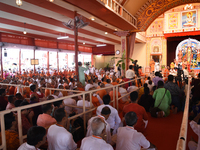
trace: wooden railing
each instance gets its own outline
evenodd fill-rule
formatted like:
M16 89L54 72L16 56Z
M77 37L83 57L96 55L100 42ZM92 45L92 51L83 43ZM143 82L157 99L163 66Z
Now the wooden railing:
M96 0L100 3L116 14L121 17L126 21L130 23L133 27L137 29L137 19L131 14L121 5L115 0Z
M176 150L186 150L187 143L185 142L187 142L187 138L188 124L188 120L189 106L190 90L190 86L191 78L188 78L188 86L186 98L184 111L183 116L182 122L181 126L178 140Z
M28 136L22 134L22 125L21 114L21 110L34 107L39 106L46 104L51 103L68 98L76 97L78 96L82 96L83 98L83 107L67 105L66 106L70 107L81 108L83 109L83 113L81 113L67 119L71 120L80 116L83 116L84 126L84 131L86 131L86 118L85 114L89 113L96 109L96 108L89 107L91 108L88 110L89 109L85 107L85 95L88 94L90 95L90 106L92 106L92 94L100 90L113 88L112 89L113 91L113 100L110 102L113 102L113 106L117 108L118 110L118 102L116 105L115 100L116 97L117 101L121 99L122 97L119 98L118 95L118 87L121 85L126 84L135 80L139 79L138 77L137 79L131 80L127 82L125 82L119 85L97 89L90 91L76 91L72 90L58 89L48 88L47 89L52 90L67 91L71 91L76 92L79 94L75 94L64 97L59 98L46 101L43 101L36 103L24 106L18 107L8 110L0 111L1 127L1 133L2 141L0 141L1 144L2 142L2 145L0 145L0 149L6 150L6 145L5 128L4 115L9 113L12 112L17 112L18 126L18 130L20 145L24 142L22 141ZM0 83L0 85L15 86L20 86L20 88L27 87L22 85L17 85ZM126 96L130 94L129 92ZM115 92L116 90L116 94L115 96Z

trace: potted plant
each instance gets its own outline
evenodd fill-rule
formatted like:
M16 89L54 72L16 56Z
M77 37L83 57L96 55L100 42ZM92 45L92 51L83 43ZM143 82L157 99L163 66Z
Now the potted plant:
M125 55L125 49L122 55L122 57L114 57L110 59L119 59L116 65L118 67L121 63L122 70L122 74L125 75L125 60L128 59L132 61L130 62L134 62L134 60L130 58L126 58Z

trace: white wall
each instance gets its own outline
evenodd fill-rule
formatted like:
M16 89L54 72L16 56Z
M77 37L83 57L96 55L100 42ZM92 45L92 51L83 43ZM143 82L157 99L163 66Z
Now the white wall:
M138 65L143 67L143 73L146 66L147 57L146 52L146 43L135 43L134 50L133 54L131 58L135 60L138 60Z
M107 64L111 65L108 67L113 67L112 63L109 62L111 62L111 58L115 56L114 55L112 56L105 56L97 55L93 55L94 64L95 68L100 69L101 68L105 68Z

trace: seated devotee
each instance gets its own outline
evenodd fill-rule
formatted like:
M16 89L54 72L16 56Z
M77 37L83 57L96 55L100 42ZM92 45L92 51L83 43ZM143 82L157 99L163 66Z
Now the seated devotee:
M124 102L128 100L129 99L129 95L126 94L128 93L125 87L125 84L118 87L120 88L118 89L121 96L128 95L122 98L122 99Z
M104 83L105 86L107 83L106 81L107 79L105 75L104 76L101 80L103 84Z
M139 89L136 85L135 81L133 81L131 86L128 87L127 92L129 93L133 91L138 91Z
M100 105L101 106L98 106L96 113L97 115L101 115L101 113L102 109L106 106L110 108L111 112L111 113L106 121L109 123L110 127L113 132L113 134L116 133L117 130L121 122L121 120L118 114L118 112L115 108L110 105L109 106L111 99L109 95L105 95L103 98L103 100L104 104Z
M103 102L99 95L97 94L92 94L92 105L93 103L94 107L97 107L101 105L102 103L103 105ZM92 88L90 89L88 90L90 91L94 89Z
M44 127L45 128L57 123L55 119L55 117L54 119L51 115L53 107L51 103L46 104L42 105L43 114L40 114L37 119L37 125L40 126Z
M109 144L106 143L104 139L106 138L106 126L107 126L103 120L101 118L97 117L95 118L91 121L91 125L92 135L88 137L85 137L82 141L81 145L80 150L113 150L113 147Z
M38 150L38 148L46 142L46 129L44 127L38 126L34 126L32 127L28 130L27 137L27 142L23 143L17 150Z
M8 98L8 103L6 107L6 110L11 109L15 107L14 102L15 104L16 99L14 95L9 95Z
M148 87L148 84L146 82L143 86L143 87L140 88L138 92L138 98L139 100L144 93L144 88Z
M0 89L0 111L6 110L6 105L7 107L8 102L5 98L6 93L5 89Z
M138 120L138 118L135 112L131 111L125 115L125 121L127 126L123 127L119 127L117 133L117 139L116 146L116 150L140 150L141 148L142 147L146 149L151 148L156 148L155 145L154 145L148 141L144 135L136 130L135 129L136 124Z
M53 102L53 107L54 105L53 111L55 112L52 112L53 116L52 114L53 117L56 110L60 108L64 108L64 104L63 100L58 100L60 101ZM49 96L49 97L51 100L53 96Z
M144 107L143 107L138 104L137 105L138 93L135 91L130 94L131 103L125 106L124 105L123 112L123 116L125 116L125 114L131 111L134 111L137 115L138 119L137 124L133 127L139 132L144 132L145 129L147 125L148 121L148 116Z
M153 107L154 103L155 100L151 97L153 96L149 94L150 92L149 88L147 87L144 88L144 93L141 97L138 102L138 104L144 107L147 113L148 111L149 113L150 107Z
M42 90L41 86L40 88L40 92L38 92L35 84L34 84L30 86L30 91L31 89L30 96L31 98L31 95L37 95L39 99L40 98L43 98L44 96L44 95L42 92L41 94Z
M14 95L15 86L10 86L9 91L8 95L9 94L10 95ZM10 84L15 84L15 82L11 82Z
M88 122L87 132L86 137L91 136L93 135L92 126L91 126L94 119L99 118L103 120L101 121L104 121L106 125L106 130L105 128L106 132L105 130L107 136L106 137L105 141L108 143L111 143L111 135L110 128L111 130L109 123L106 121L109 117L111 113L111 111L109 107L107 106L106 106L102 109L101 113L102 114L91 118Z
M17 121L15 116L12 111L11 113L5 114L4 118L5 124L5 132L6 142L6 146L7 150L16 150L20 145L19 139L17 131ZM0 133L0 141L2 141L2 138Z
M85 85L85 91L89 91L89 89L94 87L92 79L90 79L89 81L88 79L88 84Z
M51 96L50 89L46 89L48 88L52 88L51 84L49 83L45 84L47 85L47 87L45 90L45 97L48 97L50 94Z
M144 82L147 83L148 85L148 83L151 79L152 78L148 76L146 81Z
M154 85L157 86L158 86L158 81L160 81L160 80L164 82L164 81L160 76L160 72L155 72L155 76L152 81L153 81Z
M164 84L163 81L158 81L158 89L156 90L155 91L153 95L153 97L155 100L154 107L157 107L160 103L160 106L158 107L162 112L162 114L159 114L159 115L167 117L170 113L170 112L171 96L170 91L164 88Z
M96 94L98 94L101 98L102 100L103 96L105 96L107 93L105 89L103 89L96 92ZM105 87L104 83L100 83L100 88L104 88Z
M16 96L16 100L24 100L24 97L20 94L22 93L16 93L15 98Z
M85 97L85 109L86 111L92 108L93 107L94 107L92 103L90 106L90 98L89 94L86 94ZM77 102L77 106L82 107L83 107L83 100L78 100ZM92 113L88 112L90 113L88 113L84 116L86 116L86 121L88 121L91 117ZM76 108L76 109L78 113L78 114L83 113L83 108ZM83 114L82 116L79 117L83 118Z
M106 80L107 84L105 84L105 87L112 87L107 89L106 90L107 94L109 94L111 90L112 92L113 88L112 89L113 85L111 84L111 80L109 79L108 79Z
M63 96L63 92L65 91L59 91L58 98L64 97ZM58 88L59 89L64 89L63 85L59 85Z
M34 115L34 112L30 109L32 108L27 108L29 109L23 109L21 112L22 127L23 135L26 135L30 127L34 126L33 125L32 119ZM20 105L21 106L29 105L31 103L28 103L28 102L24 100Z
M47 134L48 144L48 149L51 150L76 150L77 146L78 145L74 142L72 134L70 133L66 130L68 119L67 113L65 112L64 108L60 108L56 110L54 116L57 122L57 124L51 125L48 130Z
M55 90L54 89L54 94L51 95L56 99L59 98L58 96L60 92L61 91Z
M37 120L37 116L38 118L39 114L42 114L42 110L41 106L35 106L37 107L33 107L32 109L34 113L33 120L32 118L33 122L33 125L36 125ZM33 95L30 99L30 104L38 103L39 100L38 97L34 96Z
M198 123L200 119L200 113L189 123L190 125L190 126L194 132L195 133L198 135L198 140L200 137L200 125ZM189 150L199 150L200 148L200 144L199 139L197 143L193 138L192 138L189 142L188 144Z
M176 112L181 110L181 101L179 97L180 93L181 95L181 90L177 84L173 83L174 77L173 75L169 75L168 78L168 82L164 85L164 89L165 88L170 91L172 101L171 105L174 105L175 109L174 110L175 112L173 113L177 113Z
M154 84L152 81L153 80L149 80L147 84L148 84L149 91L152 92Z
M93 85L96 89L98 86L98 78L94 78L93 81Z
M68 96L68 92L63 90L62 92L61 90L58 96L59 98L62 97ZM60 89L64 89L64 86L63 85L59 85L58 89L59 88Z
M24 100L16 100L14 103L15 107L19 107L20 105L23 101Z
M23 90L23 97L26 98L30 98L30 91L31 93L30 87L24 87ZM25 82L25 86L29 86L29 83L27 82Z
M76 100L70 97L71 98L65 98L63 101L64 105L70 105L76 106ZM66 106L65 107L65 109L68 115L72 114L76 112L76 109L74 107Z

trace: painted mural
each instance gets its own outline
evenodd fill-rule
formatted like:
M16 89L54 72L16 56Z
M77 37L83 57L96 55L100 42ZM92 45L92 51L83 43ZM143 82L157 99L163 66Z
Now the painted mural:
M178 13L171 13L170 15L169 13L168 20L169 20L168 23L168 28L171 29L177 29L178 27Z
M197 26L197 11L195 10L191 11L182 12L182 28L186 28L195 27Z
M157 20L153 22L153 23L150 27L150 31L151 33L162 32L163 30L163 20Z

